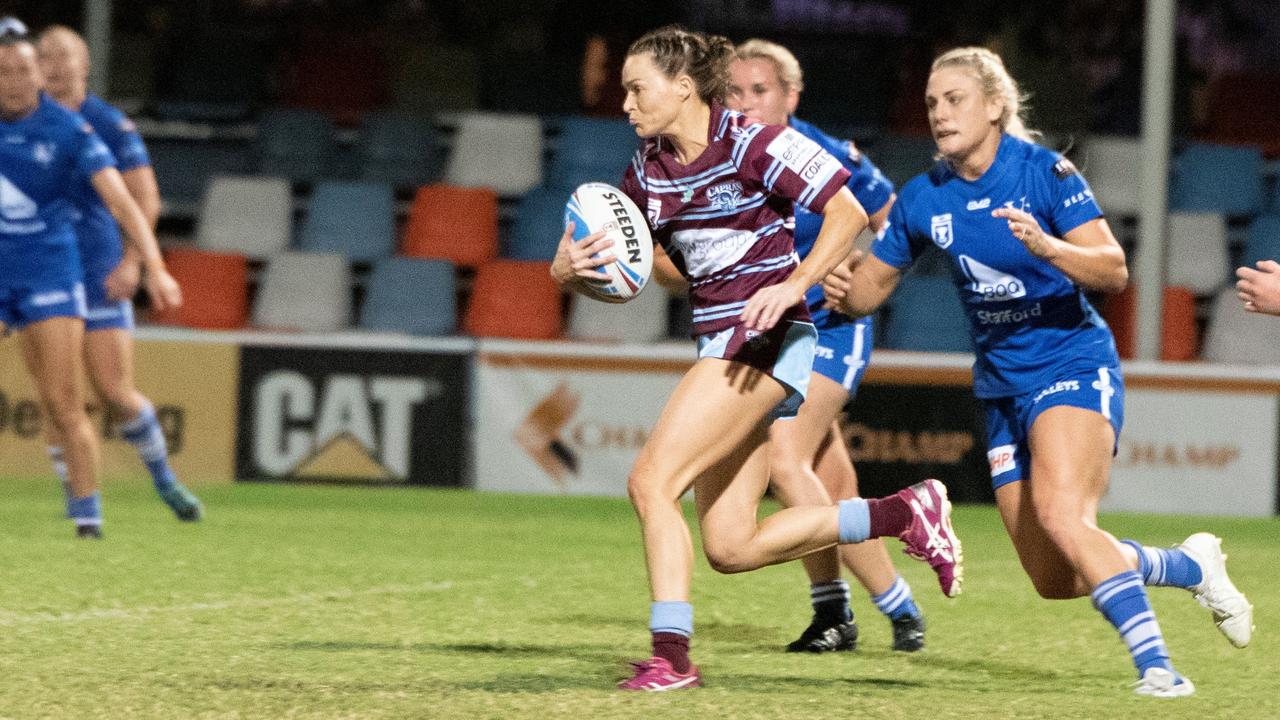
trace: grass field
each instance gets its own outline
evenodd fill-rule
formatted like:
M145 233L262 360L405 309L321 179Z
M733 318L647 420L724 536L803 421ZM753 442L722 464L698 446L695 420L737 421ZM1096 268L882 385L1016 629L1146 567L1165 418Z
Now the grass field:
M863 638L857 653L802 657L778 651L808 622L807 586L798 566L776 567L741 576L716 576L700 557L695 579L695 653L708 687L663 695L624 694L612 689L626 659L647 655L647 593L636 525L628 505L619 500L519 497L453 491L245 485L204 490L209 519L196 527L176 523L142 483L109 487L104 542L74 541L52 482L6 482L0 524L0 717L25 718L746 718L1280 718L1280 646L1274 636L1280 591L1270 571L1280 537L1278 521L1116 516L1105 518L1110 530L1158 544L1174 543L1196 528L1225 535L1233 577L1256 605L1257 634L1251 647L1236 651L1214 629L1208 615L1183 590L1151 590L1177 666L1198 684L1197 696L1179 700L1140 699L1130 695L1131 667L1118 635L1082 600L1052 603L1035 598L990 507L959 507L955 523L966 545L966 593L955 601L942 599L926 566L903 558L900 564L929 620L929 647L914 657L889 652L889 628L859 590L854 595Z

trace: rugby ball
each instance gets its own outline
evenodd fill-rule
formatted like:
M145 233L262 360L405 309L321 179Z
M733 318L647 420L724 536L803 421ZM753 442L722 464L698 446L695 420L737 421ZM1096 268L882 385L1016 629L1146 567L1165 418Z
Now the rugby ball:
M633 201L620 190L608 184L593 182L581 185L573 192L566 205L564 220L566 229L570 221L574 223L573 240L578 241L595 232L603 230L615 244L608 251L616 257L615 261L597 268L610 276L610 280L588 281L583 286L592 297L609 303L623 303L638 295L649 281L653 262L653 242L646 218Z

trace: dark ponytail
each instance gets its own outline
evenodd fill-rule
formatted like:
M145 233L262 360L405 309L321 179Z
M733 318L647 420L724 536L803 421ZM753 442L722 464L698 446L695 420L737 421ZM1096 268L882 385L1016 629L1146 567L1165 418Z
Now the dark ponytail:
M729 86L729 67L735 56L733 44L726 37L689 31L678 25L670 25L650 32L634 42L628 50L628 56L651 52L656 66L669 78L673 79L683 73L689 75L693 79L701 99L708 104L714 102L723 103Z

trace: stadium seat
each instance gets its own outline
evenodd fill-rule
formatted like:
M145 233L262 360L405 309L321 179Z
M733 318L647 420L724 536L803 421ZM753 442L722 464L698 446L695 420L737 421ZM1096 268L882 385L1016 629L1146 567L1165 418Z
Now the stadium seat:
M242 254L209 252L187 247L165 249L164 255L169 272L182 287L183 303L178 309L152 313L151 322L195 328L228 330L242 328L247 324L249 316L248 297L248 260Z
M298 183L312 183L324 178L337 176L334 166L336 153L335 130L331 119L320 111L281 108L265 111L258 122L259 173L283 177Z
M1195 294L1190 288L1167 286L1163 290L1161 338L1161 359L1165 361L1189 361L1197 358L1200 343ZM1137 336L1136 315L1137 292L1136 283L1131 283L1120 293L1107 295L1101 305L1100 312L1112 331L1120 358L1133 359L1136 355Z
M253 171L253 154L250 142L241 140L203 140L148 138L147 148L164 204L164 214L168 216L195 217L212 178L221 175L244 175Z
M1280 261L1280 215L1264 215L1254 219L1249 228L1242 258L1241 264L1252 267L1260 260L1273 260Z
M465 333L476 336L534 339L555 339L561 335L563 323L561 309L562 292L550 275L548 262L496 259L477 268L464 321Z
M1206 361L1274 365L1280 363L1280 322L1273 316L1246 312L1233 286L1223 289L1217 294L1207 328L1203 356Z
M452 335L457 325L454 268L448 261L393 257L379 260L373 266L359 320L359 326L364 329L427 336Z
M362 182L328 181L318 184L312 194L300 241L301 250L312 252L329 252L341 254L353 261L367 262L391 256L395 249L395 203L393 190L386 184Z
M973 347L969 332L969 323L962 306L958 292L951 278L910 274L903 278L889 301L889 310L885 335L885 346L890 349L947 352L973 352Z
M1195 360L1198 356L1199 334L1196 319L1196 298L1193 291L1183 287L1169 286L1164 288L1162 308L1161 353L1161 360L1176 362Z
M366 180L388 183L398 188L415 188L438 180L441 174L442 160L441 144L434 128L427 120L403 113L389 112L377 112L366 115L361 127L357 150L360 176Z
M1175 157L1173 164L1173 173L1170 190L1170 208L1178 211L1215 212L1237 216L1253 215L1263 209L1263 160L1261 152L1256 147L1201 144L1191 144Z
M460 114L446 171L446 181L453 185L473 187L490 187L499 195L505 197L518 197L542 182L542 127L539 118L533 115L470 112Z
M460 267L476 268L498 254L498 203L496 193L491 188L464 188L441 184L435 184L418 189L411 207L400 254L411 257L447 259Z
M258 328L323 332L340 330L349 326L351 315L351 279L348 263L341 255L297 252L281 252L269 260L254 306L253 321Z
M1166 281L1167 285L1187 287L1200 296L1213 295L1229 278L1226 222L1224 217L1217 213L1186 213L1176 212L1169 215L1166 260Z
M634 130L626 120L579 117L564 117L560 122L548 171L546 185L550 188L571 191L583 183L595 181L617 185L636 150L639 142Z
M1142 161L1140 145L1137 139L1125 137L1093 136L1085 141L1078 160L1078 167L1094 191L1095 198L1105 213L1112 216L1132 216L1138 213L1140 203L1139 192Z
M512 230L509 234L502 255L506 258L528 260L552 260L564 229L565 205L569 194L559 189L540 187L526 193L518 205Z
M934 157L937 151L936 144L930 136L885 136L876 142L868 151L876 166L899 188L913 177L929 170L934 165Z
M1274 109L1280 106L1280 75L1255 73L1221 75L1211 80L1204 106L1208 109L1205 137L1213 142L1232 144L1249 144L1259 146L1265 155L1272 158L1280 157L1280 121Z
M205 194L196 235L197 246L204 250L241 253L253 258L266 258L288 247L291 239L292 215L292 198L290 185L286 179L274 177L228 176L214 178Z
M574 339L637 343L654 342L665 338L667 331L670 294L655 282L651 282L640 294L626 303L612 304L594 300L579 294L573 295L570 309L568 335Z

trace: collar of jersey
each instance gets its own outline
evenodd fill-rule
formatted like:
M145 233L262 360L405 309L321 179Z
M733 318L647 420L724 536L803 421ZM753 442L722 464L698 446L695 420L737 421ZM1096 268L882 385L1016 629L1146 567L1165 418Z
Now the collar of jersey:
M955 182L962 193L975 197L988 192L1003 178L1012 164L1011 159L1016 150L1017 144L1016 139L1003 132L994 161L982 176L975 180L967 180L960 176L947 165L948 180Z

